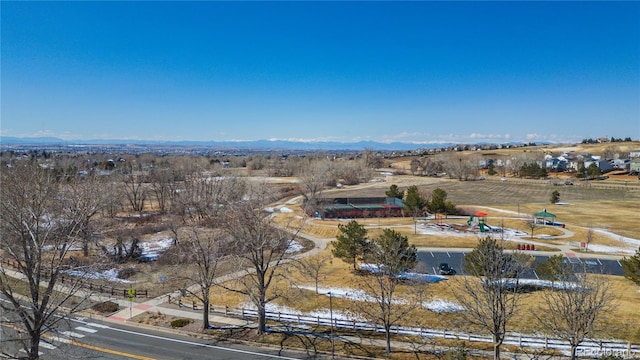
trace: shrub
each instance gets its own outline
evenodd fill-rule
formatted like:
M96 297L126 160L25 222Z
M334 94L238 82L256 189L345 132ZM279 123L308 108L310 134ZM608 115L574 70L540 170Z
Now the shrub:
M131 267L127 267L129 268L125 268L118 271L117 277L121 279L128 279L132 276L136 274L136 269Z
M100 303L99 303L92 306L92 309L98 312L103 313L112 313L116 312L119 308L118 304L114 302L108 301Z
M182 318L178 319L171 321L170 325L174 328L180 328L185 326L193 322L193 320L189 319Z

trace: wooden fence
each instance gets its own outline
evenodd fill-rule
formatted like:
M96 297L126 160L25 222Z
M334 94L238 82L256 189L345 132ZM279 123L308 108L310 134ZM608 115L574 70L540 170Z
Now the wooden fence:
M380 332L385 332L383 327L363 320L330 318L318 316L266 311L266 318L272 321L300 325L331 326L344 329ZM620 356L621 358L636 359L640 358L640 344L616 340L586 339L578 348L579 353L588 354L608 354ZM492 337L484 334L477 334L453 330L403 326L392 326L391 332L395 334L409 335L422 337L461 340L476 342L492 343ZM540 348L564 351L570 350L570 346L567 341L545 335L531 334L510 333L505 336L504 344L528 348ZM244 319L258 318L257 310L244 308L237 308L226 306L211 305L209 312L226 316L237 317ZM187 302L179 298L178 305L182 307L188 307L194 310L202 310L202 304L192 300Z
M96 292L109 294L113 296L129 297L129 288L124 289L111 286L100 285L92 283L83 279L79 279L76 277L70 276L60 272L57 279L61 284L65 284L65 282L73 282L78 284L82 288L90 291L91 292ZM2 264L15 269L19 269L19 265L17 261L9 259L0 259ZM148 298L148 290L144 290L134 289L133 296L134 297ZM51 270L44 270L40 273L44 278L49 279L51 278Z

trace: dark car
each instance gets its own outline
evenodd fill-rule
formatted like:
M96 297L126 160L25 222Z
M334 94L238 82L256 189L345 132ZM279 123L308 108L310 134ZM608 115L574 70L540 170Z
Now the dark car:
M439 274L442 275L455 275L456 273L456 271L452 268L450 267L448 263L440 263L439 268Z

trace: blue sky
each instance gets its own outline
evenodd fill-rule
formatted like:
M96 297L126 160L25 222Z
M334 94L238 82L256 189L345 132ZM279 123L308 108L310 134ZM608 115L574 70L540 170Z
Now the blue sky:
M640 139L640 2L181 2L1 2L1 136L54 136L66 139L228 140L286 139L341 141L459 142L463 143L525 141L573 142L602 136Z

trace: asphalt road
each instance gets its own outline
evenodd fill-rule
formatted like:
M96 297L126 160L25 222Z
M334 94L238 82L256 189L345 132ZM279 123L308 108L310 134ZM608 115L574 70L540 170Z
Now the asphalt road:
M418 251L418 259L420 263L418 269L422 272L432 274L438 274L439 263L447 263L459 274L463 274L463 265L465 252L447 252L425 251ZM576 270L581 272L583 268L592 273L623 276L622 266L618 260L591 258L569 257L565 255L565 261L574 265ZM538 255L533 252L527 252L535 257L536 263L545 261L550 256ZM524 274L523 278L537 279L538 277L533 270L529 270ZM537 265L534 263L533 268Z
M206 340L131 326L115 324L88 319L75 319L59 325L57 333L45 336L40 343L41 359L76 359L83 358L116 360L127 359L147 360L182 359L248 359L252 360L293 359L302 359L306 358L305 354L288 352L278 355L278 351L271 348L251 347L246 345ZM17 349L17 344L7 341L9 333L14 330L3 325L4 336L2 344L3 350L21 356L27 355Z

